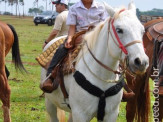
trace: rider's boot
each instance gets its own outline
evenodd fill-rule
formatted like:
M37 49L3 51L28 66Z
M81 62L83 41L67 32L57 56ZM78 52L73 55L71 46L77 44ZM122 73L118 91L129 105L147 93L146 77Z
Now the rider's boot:
M163 76L160 76L159 81L159 95L162 96L163 96Z
M67 55L68 51L69 50L65 48L64 45L63 43L57 50L53 57L49 67L48 68L47 73L47 77L41 87L40 85L40 88L45 92L50 93L58 87L58 83L56 82L55 81L56 75L57 73L55 69L53 72L53 70L56 66L63 58L64 57Z

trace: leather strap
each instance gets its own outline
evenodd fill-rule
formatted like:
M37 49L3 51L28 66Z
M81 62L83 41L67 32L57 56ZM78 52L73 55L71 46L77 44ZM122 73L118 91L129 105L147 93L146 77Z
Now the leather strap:
M88 50L93 58L94 58L97 63L107 70L113 72L115 74L122 74L118 71L115 71L110 68L101 62L95 57L91 51L88 46L87 41L85 42L88 49Z
M59 72L61 80L60 81L60 87L62 91L63 95L65 99L68 98L69 95L68 94L65 88L64 79L63 78L63 74L61 70L60 69L60 74Z

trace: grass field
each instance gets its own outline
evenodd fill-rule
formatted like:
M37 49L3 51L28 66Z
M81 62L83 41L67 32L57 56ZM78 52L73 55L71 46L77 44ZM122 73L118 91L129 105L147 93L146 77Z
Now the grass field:
M20 42L20 48L22 61L24 62L24 65L28 72L28 74L22 73L18 71L17 73L15 70L13 64L9 63L11 62L11 54L10 52L6 58L7 66L11 74L9 78L9 82L11 89L11 117L13 122L46 122L47 120L47 115L45 109L44 98L42 98L38 97L42 94L42 92L39 88L40 76L40 67L37 63L35 59L36 56L41 53L43 44L45 39L46 39L53 27L52 26L42 25L35 26L33 22L33 18L27 17L23 18L19 18L7 16L0 16L0 21L3 21L10 24L14 26L16 30L19 37ZM122 103L121 106L119 116L117 122L126 122L125 117L125 103ZM0 122L2 122L3 119L2 114L2 109L0 109ZM96 122L95 118L92 122Z

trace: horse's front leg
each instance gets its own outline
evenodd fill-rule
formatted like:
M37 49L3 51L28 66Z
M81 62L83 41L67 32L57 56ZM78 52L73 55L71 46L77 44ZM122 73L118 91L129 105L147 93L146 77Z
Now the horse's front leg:
M84 112L78 109L74 110L72 110L72 118L73 122L89 122L90 120L91 119L87 116L89 115L84 114Z
M121 102L123 91L122 89L119 93L113 96L108 97L106 100L105 114L103 122L116 122L119 112L119 107Z
M113 111L111 112L107 115L105 115L104 120L103 122L116 122L118 115L118 111ZM99 120L99 122L100 122L100 121Z
M48 100L45 96L45 102L47 113L48 113L50 118L50 122L59 122L58 118L57 117L57 108L54 104L49 101L51 100Z

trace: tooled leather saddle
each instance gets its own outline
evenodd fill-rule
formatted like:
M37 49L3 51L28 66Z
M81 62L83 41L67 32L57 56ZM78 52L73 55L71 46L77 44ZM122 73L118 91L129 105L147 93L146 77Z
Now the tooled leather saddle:
M145 24L144 25L146 31L146 35L150 41L153 41L154 45L153 50L153 54L152 67L153 67L157 68L158 56L159 56L158 53L160 49L160 46L163 41L163 19L156 19L151 21L150 21Z
M153 20L145 24L144 24L147 36L148 37L150 41L156 40L159 41L163 40L163 19L155 19L157 20Z

